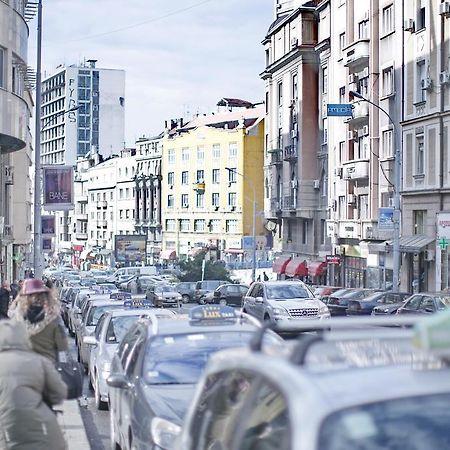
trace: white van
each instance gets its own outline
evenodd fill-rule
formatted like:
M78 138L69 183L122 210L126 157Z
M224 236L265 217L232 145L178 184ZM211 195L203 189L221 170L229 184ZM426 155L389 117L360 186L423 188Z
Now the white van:
M137 275L157 275L157 270L155 266L144 266L140 267L125 267L117 269L111 276L108 281L114 283L125 280L130 277Z

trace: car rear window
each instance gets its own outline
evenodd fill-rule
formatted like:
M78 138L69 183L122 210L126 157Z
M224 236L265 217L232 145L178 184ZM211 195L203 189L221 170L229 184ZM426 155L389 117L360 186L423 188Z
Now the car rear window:
M89 311L86 323L87 326L95 326L102 315L104 313L111 310L116 309L123 308L123 303L118 303L120 304L115 304L104 306L95 306L91 307L90 311Z
M448 406L450 401L450 394L404 398L363 405L340 411L333 414L324 421L320 432L318 448L322 450L362 449L373 450L395 450L412 449L416 450L445 449L450 448L450 410Z

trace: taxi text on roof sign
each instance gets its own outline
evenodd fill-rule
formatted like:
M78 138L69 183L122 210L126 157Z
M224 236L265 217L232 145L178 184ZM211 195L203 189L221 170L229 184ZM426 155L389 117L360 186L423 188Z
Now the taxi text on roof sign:
M139 308L149 308L153 307L153 303L149 300L145 299L131 299L133 300L128 300L124 302L124 308L130 308L128 309Z
M189 314L191 320L209 320L232 319L237 317L235 311L232 307L221 305L210 305L204 306L195 307L191 309Z
M121 301L132 298L132 295L129 293L124 292L120 292L118 293L113 293L110 295L110 299Z

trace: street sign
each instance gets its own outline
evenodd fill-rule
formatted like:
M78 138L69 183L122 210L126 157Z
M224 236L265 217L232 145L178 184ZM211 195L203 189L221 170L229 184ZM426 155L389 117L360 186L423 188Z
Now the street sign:
M341 259L339 255L326 255L326 262L331 265L340 265L341 261Z
M345 117L352 116L353 112L353 105L351 104L327 104L327 116L330 117L334 116L341 117Z
M383 208L379 208L379 212L378 229L381 230L394 230L394 208L389 208L385 207Z

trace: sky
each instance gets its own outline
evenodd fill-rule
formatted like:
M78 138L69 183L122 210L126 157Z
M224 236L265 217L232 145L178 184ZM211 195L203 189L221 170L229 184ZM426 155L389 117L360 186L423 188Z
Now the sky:
M42 65L43 73L51 74L59 64L69 65L90 59L98 59L97 67L124 69L126 73L126 145L133 145L137 137L155 135L164 129L164 120L182 118L189 119L195 114L215 111L217 102L224 97L241 98L256 102L264 99L264 85L259 75L264 68L264 52L261 42L273 18L273 0L105 0L43 0L43 26ZM30 22L29 66L36 67L36 19Z

